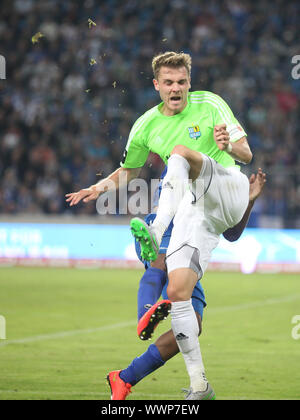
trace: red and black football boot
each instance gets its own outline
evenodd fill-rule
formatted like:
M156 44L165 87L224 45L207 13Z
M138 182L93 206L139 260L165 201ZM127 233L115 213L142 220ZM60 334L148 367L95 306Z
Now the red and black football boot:
M161 300L151 307L142 317L138 322L137 331L138 336L142 340L147 340L151 338L153 333L155 329L162 320L166 319L169 314L171 310L171 301L167 300Z
M128 395L131 391L132 384L126 383L121 379L119 375L121 371L122 370L117 370L119 371L114 371L110 372L107 376L107 380L109 387L110 385L111 393L111 400L125 400Z

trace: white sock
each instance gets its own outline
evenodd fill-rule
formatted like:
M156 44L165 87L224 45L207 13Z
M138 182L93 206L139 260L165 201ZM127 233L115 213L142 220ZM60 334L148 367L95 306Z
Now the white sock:
M198 336L199 328L195 312L190 299L189 301L172 302L171 313L171 321L172 329L176 339L179 348L183 356L190 379L190 385L194 392L201 391L205 391L207 387L207 383L200 347Z
M181 201L188 187L190 165L186 159L180 155L174 154L168 159L168 168L167 173L163 181L156 218L152 225L153 232L155 233L158 243L160 244L162 236L174 217Z

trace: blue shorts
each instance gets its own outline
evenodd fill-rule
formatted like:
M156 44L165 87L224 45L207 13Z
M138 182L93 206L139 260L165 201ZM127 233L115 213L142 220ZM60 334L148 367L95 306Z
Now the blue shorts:
M193 290L192 297L192 304L195 311L199 313L203 320L203 310L207 305L203 288L199 280ZM160 247L159 254L166 254L169 244L173 227L173 222L171 222L162 239ZM136 253L139 259L144 265L147 270L150 266L150 262L142 260L140 250L140 246L139 242L135 240ZM150 214L146 216L145 221L148 225L156 218L156 214ZM163 288L162 295L163 299L168 299L167 292L168 280Z
M198 281L193 291L192 296L192 303L194 310L200 314L201 318L202 320L203 318L203 311L207 304L206 303L205 298L204 291L200 282L201 281ZM167 281L163 289L162 294L163 299L168 299L167 291L168 281Z

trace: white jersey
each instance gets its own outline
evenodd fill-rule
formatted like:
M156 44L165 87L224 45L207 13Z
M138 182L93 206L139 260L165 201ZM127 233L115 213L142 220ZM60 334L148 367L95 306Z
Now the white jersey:
M180 249L185 245L198 249L199 253L199 262L203 274L206 269L212 252L218 244L220 235L226 230L238 224L242 218L245 212L249 202L249 180L244 174L234 168L225 168L207 156L203 154L203 164L201 172L197 180L193 183L194 189L186 193L180 204L173 221L174 225L170 242L167 253L168 272L172 271L173 267L168 264L168 257ZM197 182L203 187L197 190L195 187ZM176 261L177 268L180 268L180 262ZM186 265L182 263L181 267L186 267Z

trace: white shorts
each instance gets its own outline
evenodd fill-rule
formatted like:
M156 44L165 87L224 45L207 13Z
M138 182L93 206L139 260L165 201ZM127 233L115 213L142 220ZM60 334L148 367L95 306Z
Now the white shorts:
M203 274L200 264L199 259L199 250L188 245L184 245L172 254L168 256L166 260L167 268L169 273L179 268L189 268L193 270L197 275L199 280L202 278Z
M249 202L249 182L247 177L236 168L225 168L206 155L202 154L203 158L203 164L201 172L197 180L193 183L192 190L187 192L181 202L174 218L174 226L169 246L167 252L167 257L168 273L174 265L168 264L168 258L185 245L195 248L199 251L199 264L203 273L205 272L212 252L218 244L220 235L226 230L236 225L242 219ZM181 268L186 267L187 261L178 259L177 268Z

